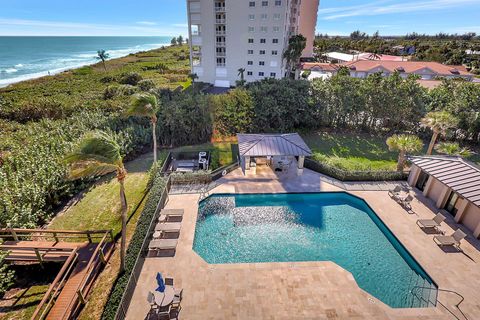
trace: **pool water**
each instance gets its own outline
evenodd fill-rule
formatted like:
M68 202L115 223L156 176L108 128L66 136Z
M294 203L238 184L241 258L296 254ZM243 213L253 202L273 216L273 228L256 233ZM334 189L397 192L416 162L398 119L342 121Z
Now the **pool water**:
M323 261L332 261L352 273L361 288L392 307L400 308L433 306L436 302L437 291L435 285L428 275L399 242L367 204L361 199L343 192L330 193L286 194L239 194L231 195L223 194L211 196L200 202L193 249L207 262L213 264L238 263Z

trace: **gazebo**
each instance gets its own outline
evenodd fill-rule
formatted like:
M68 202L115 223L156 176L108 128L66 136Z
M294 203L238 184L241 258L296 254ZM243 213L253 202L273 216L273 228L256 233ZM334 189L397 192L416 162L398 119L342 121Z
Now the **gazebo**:
M296 163L297 167L297 172L300 176L303 172L304 162L305 156L311 156L312 152L301 137L296 133L290 133L286 134L237 134L241 167L246 172L253 169L256 173L256 167L262 165L270 166L275 171L287 171L291 165Z

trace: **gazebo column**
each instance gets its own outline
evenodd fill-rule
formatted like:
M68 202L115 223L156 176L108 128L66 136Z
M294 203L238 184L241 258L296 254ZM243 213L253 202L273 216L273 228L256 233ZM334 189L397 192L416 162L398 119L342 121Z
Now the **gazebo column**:
M302 175L303 173L304 163L305 157L303 156L299 156L298 161L297 175Z
M245 170L249 170L250 168L250 157L248 156L246 156L244 157L245 161Z

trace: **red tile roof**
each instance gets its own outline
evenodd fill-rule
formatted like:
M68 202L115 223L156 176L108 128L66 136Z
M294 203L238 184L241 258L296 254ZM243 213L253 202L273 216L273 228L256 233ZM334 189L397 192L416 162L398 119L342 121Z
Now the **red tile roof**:
M407 60L400 56L388 55L382 54L378 54L374 59L374 55L371 53L363 53L358 56L358 60L363 60L382 61L400 61Z
M311 70L315 68L317 68L324 71L329 71L333 72L337 71L340 66L340 65L333 64L327 63L311 62L307 62L302 64L302 70Z
M363 60L361 61L348 62L343 64L353 70L367 72L380 66L390 72L395 72L396 70L410 74L417 72L423 69L429 69L440 76L449 76L453 75L462 76L474 76L468 72L464 66L457 66L445 65L435 62L411 61L383 61Z

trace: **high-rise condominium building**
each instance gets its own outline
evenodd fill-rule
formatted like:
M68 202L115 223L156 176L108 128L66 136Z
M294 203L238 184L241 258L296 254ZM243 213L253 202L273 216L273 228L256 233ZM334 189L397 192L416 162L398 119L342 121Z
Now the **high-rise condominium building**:
M220 87L227 87L234 86L236 81L240 79L239 69L244 69L244 79L248 82L270 77L280 78L286 75L286 64L283 58L283 53L288 44L291 35L301 34L307 38L307 45L302 56L311 57L313 53L313 45L319 0L187 0L187 7L189 27L190 58L192 71L199 77L199 81L210 83Z

